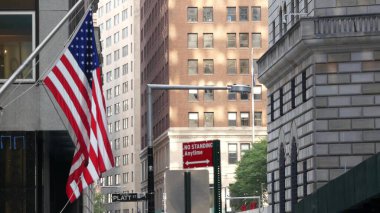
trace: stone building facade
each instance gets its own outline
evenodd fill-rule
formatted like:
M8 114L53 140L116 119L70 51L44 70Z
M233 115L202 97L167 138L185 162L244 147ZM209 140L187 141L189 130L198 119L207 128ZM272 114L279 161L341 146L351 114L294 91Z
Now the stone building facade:
M321 0L307 1L270 1L269 12L269 38L270 48L259 60L259 79L268 89L268 138L267 173L270 208L271 212L291 212L298 200L310 194L329 181L337 177L375 153L380 149L380 44L380 16L376 13L380 7L380 1L325 1Z

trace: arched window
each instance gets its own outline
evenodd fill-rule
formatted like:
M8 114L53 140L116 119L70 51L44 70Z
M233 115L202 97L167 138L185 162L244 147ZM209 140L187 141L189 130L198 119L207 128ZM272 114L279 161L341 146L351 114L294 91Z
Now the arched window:
M295 138L292 139L291 150L291 207L292 211L294 210L298 199L297 192L297 173L298 175L297 166L297 146Z
M285 153L284 146L282 143L280 147L279 158L279 189L280 209L280 213L285 213Z

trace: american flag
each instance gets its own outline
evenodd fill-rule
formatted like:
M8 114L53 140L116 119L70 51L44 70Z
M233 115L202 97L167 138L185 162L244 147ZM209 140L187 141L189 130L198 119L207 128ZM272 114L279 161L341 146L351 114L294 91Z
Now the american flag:
M78 198L84 188L91 184L99 178L100 174L110 169L114 166L114 160L106 129L107 124L105 112L105 103L102 90L101 73L96 47L92 17L92 12L90 9L87 13L79 29L50 72L44 80L45 84L52 94L66 116L73 131L72 138L76 147L66 187L66 192L71 202Z

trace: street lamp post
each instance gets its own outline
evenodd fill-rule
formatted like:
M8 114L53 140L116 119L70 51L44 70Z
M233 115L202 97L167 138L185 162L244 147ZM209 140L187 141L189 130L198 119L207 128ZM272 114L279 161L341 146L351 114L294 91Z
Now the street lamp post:
M207 86L185 85L175 85L153 84L147 84L147 103L148 107L147 118L147 149L148 171L148 192L147 196L148 202L148 213L154 213L155 209L154 198L154 180L153 147L153 121L152 98L152 90L189 90L193 89L202 90L227 90L231 92L244 93L250 93L252 88L248 85L237 85L237 84L225 86Z

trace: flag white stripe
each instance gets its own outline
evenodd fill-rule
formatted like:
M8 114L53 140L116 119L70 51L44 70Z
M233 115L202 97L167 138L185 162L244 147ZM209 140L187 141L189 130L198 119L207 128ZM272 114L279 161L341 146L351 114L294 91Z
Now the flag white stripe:
M56 77L52 71L51 73L49 76L49 77L53 84L60 93L66 104L71 110L72 115L75 120L84 140L86 144L89 144L89 139L87 134L87 130L84 127L82 120L77 111L75 107L75 106L71 100L70 96L67 93L65 89L60 82Z
M77 62L69 50L67 49L64 54L65 55L72 66L80 80L83 84L84 86L87 90L87 95L88 93L91 98L91 92L92 94L91 88L91 84L90 86L87 80L87 79L82 70L79 66Z
M75 95L75 97L72 97L77 99L81 107L86 115L89 115L90 114L89 107L85 99L80 91L78 86L73 79L71 75L61 61L59 61L56 66L59 69L66 80L67 82L70 86ZM88 120L88 123L90 123L90 119L89 116L87 116Z
M76 198L77 198L81 195L80 194L78 186L75 181L74 181L70 183L70 186L72 190L73 191Z

